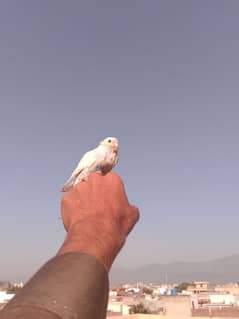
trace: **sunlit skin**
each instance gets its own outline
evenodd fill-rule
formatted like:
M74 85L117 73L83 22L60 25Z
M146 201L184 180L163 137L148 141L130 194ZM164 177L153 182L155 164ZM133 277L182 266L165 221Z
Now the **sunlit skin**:
M137 207L130 205L121 178L116 174L111 172L105 175L94 173L91 174L87 182L77 184L72 191L63 196L61 204L62 219L64 227L68 233L65 240L57 255L63 254L67 252L82 251L94 256L99 259L108 271L118 253L123 246L128 235L135 225L139 218L139 211Z

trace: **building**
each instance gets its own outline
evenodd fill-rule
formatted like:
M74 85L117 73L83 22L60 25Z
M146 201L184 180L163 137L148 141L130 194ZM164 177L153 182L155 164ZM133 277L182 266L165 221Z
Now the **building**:
M213 292L215 293L207 293L195 294L191 296L191 316L208 317L222 317L239 318L239 300L237 296L231 294L225 293L219 293Z
M16 294L12 294L5 292L7 291L0 291L0 309L2 309L15 295Z
M114 301L109 301L108 303L107 312L107 316L116 315L128 315L130 307L126 304L124 302Z
M117 291L115 290L110 290L109 293L109 297L117 297Z
M193 282L189 287L188 285L187 291L193 293L193 294L197 294L205 292L208 292L209 284L207 281L197 281Z
M4 291L8 290L11 286L10 282L2 281L0 281L0 291Z
M234 283L228 283L230 284L220 285L215 286L215 291L219 293L228 293L236 295L239 295L239 285Z

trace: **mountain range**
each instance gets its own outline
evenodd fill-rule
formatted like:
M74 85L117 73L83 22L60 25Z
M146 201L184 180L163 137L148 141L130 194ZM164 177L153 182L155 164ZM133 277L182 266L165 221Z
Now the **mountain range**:
M239 283L239 254L228 257L201 262L176 262L165 264L152 264L133 269L119 268L112 268L110 275L110 281L111 285L115 285L140 282L157 284L168 283L177 283L199 281L207 281L213 284L220 284L234 282Z

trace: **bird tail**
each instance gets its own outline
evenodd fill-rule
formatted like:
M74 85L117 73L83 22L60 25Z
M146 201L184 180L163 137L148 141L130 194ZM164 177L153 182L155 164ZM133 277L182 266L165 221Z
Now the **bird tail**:
M60 191L63 192L69 192L73 187L74 186L76 177L75 176L71 176L66 182L63 186Z

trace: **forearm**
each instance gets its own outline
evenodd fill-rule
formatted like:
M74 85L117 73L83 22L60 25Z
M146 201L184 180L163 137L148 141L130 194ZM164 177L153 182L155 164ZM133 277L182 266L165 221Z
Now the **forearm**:
M84 253L78 252L68 253L57 256L46 263L32 278L7 306L1 311L1 319L18 319L22 318L27 319L33 318L38 319L71 319L75 318L94 319L96 318L101 319L105 318L108 296L108 275L102 264L94 257Z
M87 182L76 185L73 190L63 197L61 205L63 224L67 232L67 237L56 256L44 265L5 308L0 315L1 319L74 319L78 318L87 319L105 319L108 296L108 272L115 258L122 247L129 233L139 218L138 208L129 204L122 181L116 174L110 173L104 176L93 172Z

